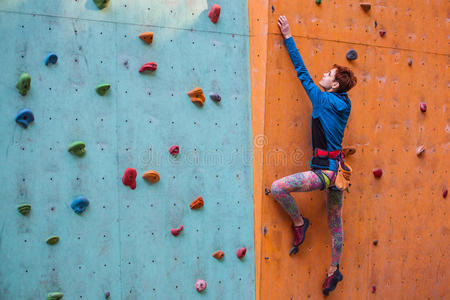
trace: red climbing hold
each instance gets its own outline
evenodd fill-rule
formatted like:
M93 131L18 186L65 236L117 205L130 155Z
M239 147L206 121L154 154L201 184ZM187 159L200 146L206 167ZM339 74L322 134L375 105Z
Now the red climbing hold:
M210 19L214 24L217 23L218 20L220 15L220 11L221 9L219 5L218 4L214 4L211 8L210 13L209 11L208 16Z
M426 103L422 102L420 104L420 109L422 112L426 112L427 108L427 107Z
M183 225L182 224L179 228L175 228L171 229L171 231L172 235L177 236L180 234L183 229Z
M373 173L376 178L380 178L381 177L383 172L382 173L382 169L375 169L374 168Z
M374 284L372 287L372 293L374 294L376 291L376 287Z
M154 62L151 62L143 64L139 70L139 72L148 71L155 71L157 68L157 64Z
M243 248L238 249L237 253L237 257L240 259L242 259L244 256L245 258L246 252L247 249L245 247L241 247Z
M446 198L448 193L448 190L445 188L444 187L442 194L443 198Z
M190 205L190 208L193 209L198 209L204 206L204 201L202 197L201 196L197 197Z
M136 187L136 181L137 173L135 169L133 168L127 168L122 178L122 181L124 185L128 186L132 189L134 190Z
M174 156L176 156L179 152L179 147L178 145L174 145L170 147L169 150L170 154Z
M385 31L381 30L379 32L380 37L385 37L383 36L387 33Z

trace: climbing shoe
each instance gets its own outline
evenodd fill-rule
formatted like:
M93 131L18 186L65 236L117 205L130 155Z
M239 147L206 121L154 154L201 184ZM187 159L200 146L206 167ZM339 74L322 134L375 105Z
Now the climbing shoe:
M309 221L307 218L303 218L304 222L304 224L300 226L298 226L292 225L293 232L294 234L294 238L293 247L290 249L289 254L290 255L296 254L298 252L298 248L303 242L305 238L305 233L307 229L309 226Z
M328 276L328 273L322 287L323 291L323 294L327 296L331 290L332 292L336 287L338 282L343 280L343 276L341 272L339 270L339 265L338 263L336 271L334 272L332 276Z

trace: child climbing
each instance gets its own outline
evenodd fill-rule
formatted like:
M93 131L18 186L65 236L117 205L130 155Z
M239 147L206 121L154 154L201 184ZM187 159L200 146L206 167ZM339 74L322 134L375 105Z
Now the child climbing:
M312 104L311 132L312 138L313 156L310 162L311 171L300 172L277 180L271 185L271 191L276 200L280 203L293 221L292 227L294 235L293 246L290 251L290 255L297 253L299 247L305 239L305 233L309 225L309 220L301 215L294 199L289 193L296 192L304 192L316 190L325 190L326 203L328 222L332 243L332 252L331 265L322 287L325 295L336 288L337 284L343 277L339 270L339 263L342 251L343 239L342 211L343 205L343 191L334 185L339 165L339 161L343 161L342 142L344 132L351 110L351 103L347 93L356 84L357 80L352 71L348 68L335 64L331 70L325 73L318 84L324 91L315 85L305 66L292 36L286 16L279 16L278 24L290 57L299 78Z

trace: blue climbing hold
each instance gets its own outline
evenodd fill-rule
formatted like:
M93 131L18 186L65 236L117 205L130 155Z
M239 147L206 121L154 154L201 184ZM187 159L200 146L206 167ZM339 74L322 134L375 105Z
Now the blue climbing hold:
M347 60L352 61L352 60L356 60L358 56L357 52L355 52L357 51L352 49L350 50L346 53L346 56Z
M48 65L49 63L56 64L56 63L58 59L57 55L53 53L50 53L45 59L45 65Z
M21 125L22 127L27 128L30 123L34 121L34 116L31 110L27 109L22 109L17 115L15 119L17 123Z
M81 196L79 196L72 202L71 207L75 212L75 213L80 214L85 211L85 210L89 204L89 202L86 197Z

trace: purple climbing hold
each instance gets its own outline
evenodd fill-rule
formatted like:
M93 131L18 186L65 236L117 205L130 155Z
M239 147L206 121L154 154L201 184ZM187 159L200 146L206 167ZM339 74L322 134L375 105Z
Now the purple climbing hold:
M213 93L212 93L209 95L212 100L219 102L221 101L221 96L217 94Z
M27 109L22 109L17 115L15 119L17 123L21 125L22 127L27 128L30 123L34 121L34 116L31 110Z
M357 52L355 51L357 50L352 49L350 50L346 53L346 56L347 60L352 61L352 60L356 60L358 56Z
M88 199L82 196L79 196L72 202L71 207L75 212L75 213L79 214L83 213L89 204L89 203Z

